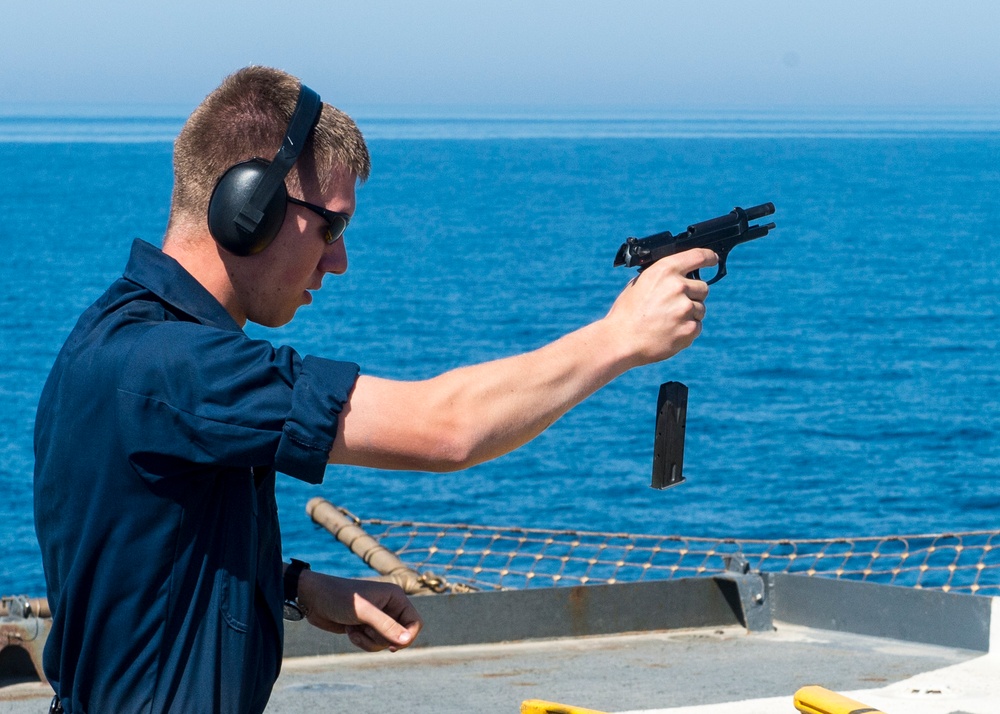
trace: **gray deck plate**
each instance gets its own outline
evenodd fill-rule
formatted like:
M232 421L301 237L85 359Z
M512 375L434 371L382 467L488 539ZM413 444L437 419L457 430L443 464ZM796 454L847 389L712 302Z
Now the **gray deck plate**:
M818 684L840 691L878 687L983 655L977 652L778 624L775 632L748 634L741 627L711 628L636 635L600 636L517 643L446 647L375 655L338 655L290 660L276 686L268 711L275 714L309 711L379 712L404 710L410 714L438 714L479 712L517 714L522 700L536 698L611 712L731 701L785 695L791 710L791 696L801 685Z
M981 657L990 646L991 598L787 576L769 579L766 605L774 616L775 631L748 633L742 626L730 585L711 578L675 581L428 597L415 600L426 622L417 646L399 653L355 654L345 639L304 626L288 627L285 668L277 683L268 711L274 714L308 711L467 713L471 711L516 714L523 699L539 698L605 711L657 709L779 696L789 698L801 685L818 684L837 691L879 688L915 675ZM0 714L43 711L42 702L52 694L45 685L0 683Z

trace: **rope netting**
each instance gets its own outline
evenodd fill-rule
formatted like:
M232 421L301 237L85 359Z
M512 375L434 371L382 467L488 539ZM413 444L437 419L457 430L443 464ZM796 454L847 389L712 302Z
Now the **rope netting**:
M396 554L409 568L432 580L442 580L450 585L474 589L509 589L659 580L714 575L725 571L728 559L738 554L749 563L751 570L766 573L788 573L982 595L1000 595L1000 531L857 538L785 540L720 539L410 522L361 519L348 515L384 548Z

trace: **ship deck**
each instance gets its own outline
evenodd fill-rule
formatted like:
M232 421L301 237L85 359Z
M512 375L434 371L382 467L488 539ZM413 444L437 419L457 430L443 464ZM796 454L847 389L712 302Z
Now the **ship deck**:
M804 685L818 684L891 714L995 714L1000 697L1000 599L789 575L737 576L671 581L432 596L416 599L426 625L417 646L397 653L357 654L344 640L298 624L288 627L284 667L267 710L273 714L308 711L443 713L478 711L515 714L524 700L540 699L607 712L669 712L673 714L794 714L792 694ZM0 684L0 712L42 712L51 690L35 681Z

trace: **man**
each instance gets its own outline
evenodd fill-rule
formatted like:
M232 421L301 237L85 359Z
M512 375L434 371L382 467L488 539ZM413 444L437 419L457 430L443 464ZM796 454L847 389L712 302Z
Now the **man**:
M708 286L685 275L718 262L714 253L700 249L658 261L622 292L606 317L531 353L455 370L421 382L399 382L360 374L358 365L310 357L244 335L247 320L272 327L287 323L329 273L342 274L348 268L343 232L355 210L355 184L368 178L371 160L354 122L280 71L252 66L231 76L193 112L175 143L175 188L162 251L136 240L125 273L82 317L61 351L41 397L36 425L35 513L54 621L43 662L64 711L262 711L280 668L283 614L344 634L363 650L406 648L421 629L420 616L397 587L315 574L298 560L283 565L274 494L276 471L318 484L329 462L387 469L456 470L501 455L532 439L583 398L632 367L668 358L691 344L701 331Z

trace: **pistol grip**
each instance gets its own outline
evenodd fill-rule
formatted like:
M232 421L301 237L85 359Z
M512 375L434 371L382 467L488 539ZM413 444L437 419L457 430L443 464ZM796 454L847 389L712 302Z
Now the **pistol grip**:
M688 388L680 382L669 382L661 385L658 396L651 487L660 490L682 483L685 479L682 474L685 436Z

